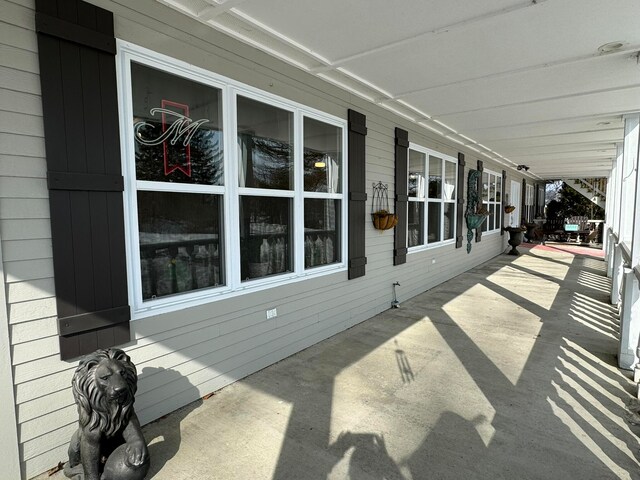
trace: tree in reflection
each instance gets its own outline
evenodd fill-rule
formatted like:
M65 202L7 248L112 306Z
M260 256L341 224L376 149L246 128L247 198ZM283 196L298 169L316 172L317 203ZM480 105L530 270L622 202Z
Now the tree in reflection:
M190 177L184 172L188 170L188 164L187 149L180 137L173 146L169 140L157 145L145 145L135 141L136 176L138 180L216 185L223 185L223 163L222 132L218 130L206 129L203 125L193 136L190 141ZM147 124L140 128L139 133L143 138L152 138L162 131L162 123L148 117L144 120ZM166 176L165 172L165 159L164 152L165 146L167 150L168 166L180 166Z

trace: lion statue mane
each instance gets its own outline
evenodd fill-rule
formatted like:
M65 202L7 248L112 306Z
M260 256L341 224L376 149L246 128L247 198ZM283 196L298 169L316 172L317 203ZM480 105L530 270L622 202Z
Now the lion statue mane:
M79 427L73 435L69 447L69 459L64 468L65 475L74 480L143 480L149 468L149 455L139 422L133 408L137 386L137 370L126 353L118 349L100 349L84 357L80 362L73 376L72 388L79 415Z

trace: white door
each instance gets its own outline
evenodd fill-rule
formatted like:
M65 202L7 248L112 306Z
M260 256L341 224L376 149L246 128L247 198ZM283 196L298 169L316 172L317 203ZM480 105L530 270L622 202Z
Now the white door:
M510 195L509 204L515 206L515 210L510 214L509 219L509 226L520 226L521 210L521 185L519 182L511 180L511 191Z

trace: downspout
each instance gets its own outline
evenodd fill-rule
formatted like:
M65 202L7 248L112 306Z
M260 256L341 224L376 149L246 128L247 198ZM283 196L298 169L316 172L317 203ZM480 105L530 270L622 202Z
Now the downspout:
M7 311L6 286L0 236L0 287L0 333L0 398L4 399L0 414L0 449L3 457L2 478L22 478L20 463L16 409L10 345L9 323Z

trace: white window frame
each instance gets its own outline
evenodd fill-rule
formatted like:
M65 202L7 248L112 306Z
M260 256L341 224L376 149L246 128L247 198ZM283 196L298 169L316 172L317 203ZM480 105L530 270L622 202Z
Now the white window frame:
M129 298L133 320L200 305L311 278L347 270L348 237L347 156L347 121L306 106L266 92L204 69L130 43L117 40L117 74L122 166L125 186L124 198L125 228ZM142 181L136 181L134 136L130 123L133 116L130 66L132 61L222 90L222 115L224 150L224 186L218 186ZM219 194L223 196L223 231L225 256L221 267L225 272L226 285L195 290L150 300L143 301L139 240L139 230L136 194L137 190L170 191L174 192ZM238 166L236 108L237 94L293 112L294 130L294 190L280 190L240 187L238 180ZM293 220L290 226L293 230L293 271L243 282L240 273L240 236L239 201L240 195L288 197L293 199ZM340 193L304 192L303 143L303 130L304 116L341 128L342 161ZM340 261L332 264L305 269L304 264L304 198L341 199L340 225Z
M460 194L458 191L458 160L451 156L410 142L408 150L412 150L416 151L425 155L425 162L424 169L425 175L424 190L421 196L407 198L409 202L419 202L423 203L422 227L423 244L414 246L408 247L408 253L414 253L455 243L457 232L457 199ZM444 188L441 199L430 199L428 196L429 160L430 155L442 159L442 183L443 187L446 173L445 162L449 162L455 166L454 192L456 193L454 200L444 200ZM428 224L428 207L429 203L441 203L440 216L440 231L441 239L444 235L444 204L449 203L454 204L454 211L452 224L453 234L452 238L429 243L427 230ZM408 212L406 224L408 232ZM407 185L408 183L408 168L407 170ZM407 153L409 159L409 151Z
M503 223L502 206L502 198L504 198L505 188L503 181L502 174L488 169L484 169L481 174L488 174L488 198L486 201L482 198L483 192L479 192L482 204L490 212L490 205L494 205L494 229L489 229L489 216L484 222L482 226L482 234L494 234L500 232ZM493 201L489 201L491 190L491 177L495 177L495 185L500 181L501 189L501 200L495 200L495 195Z

